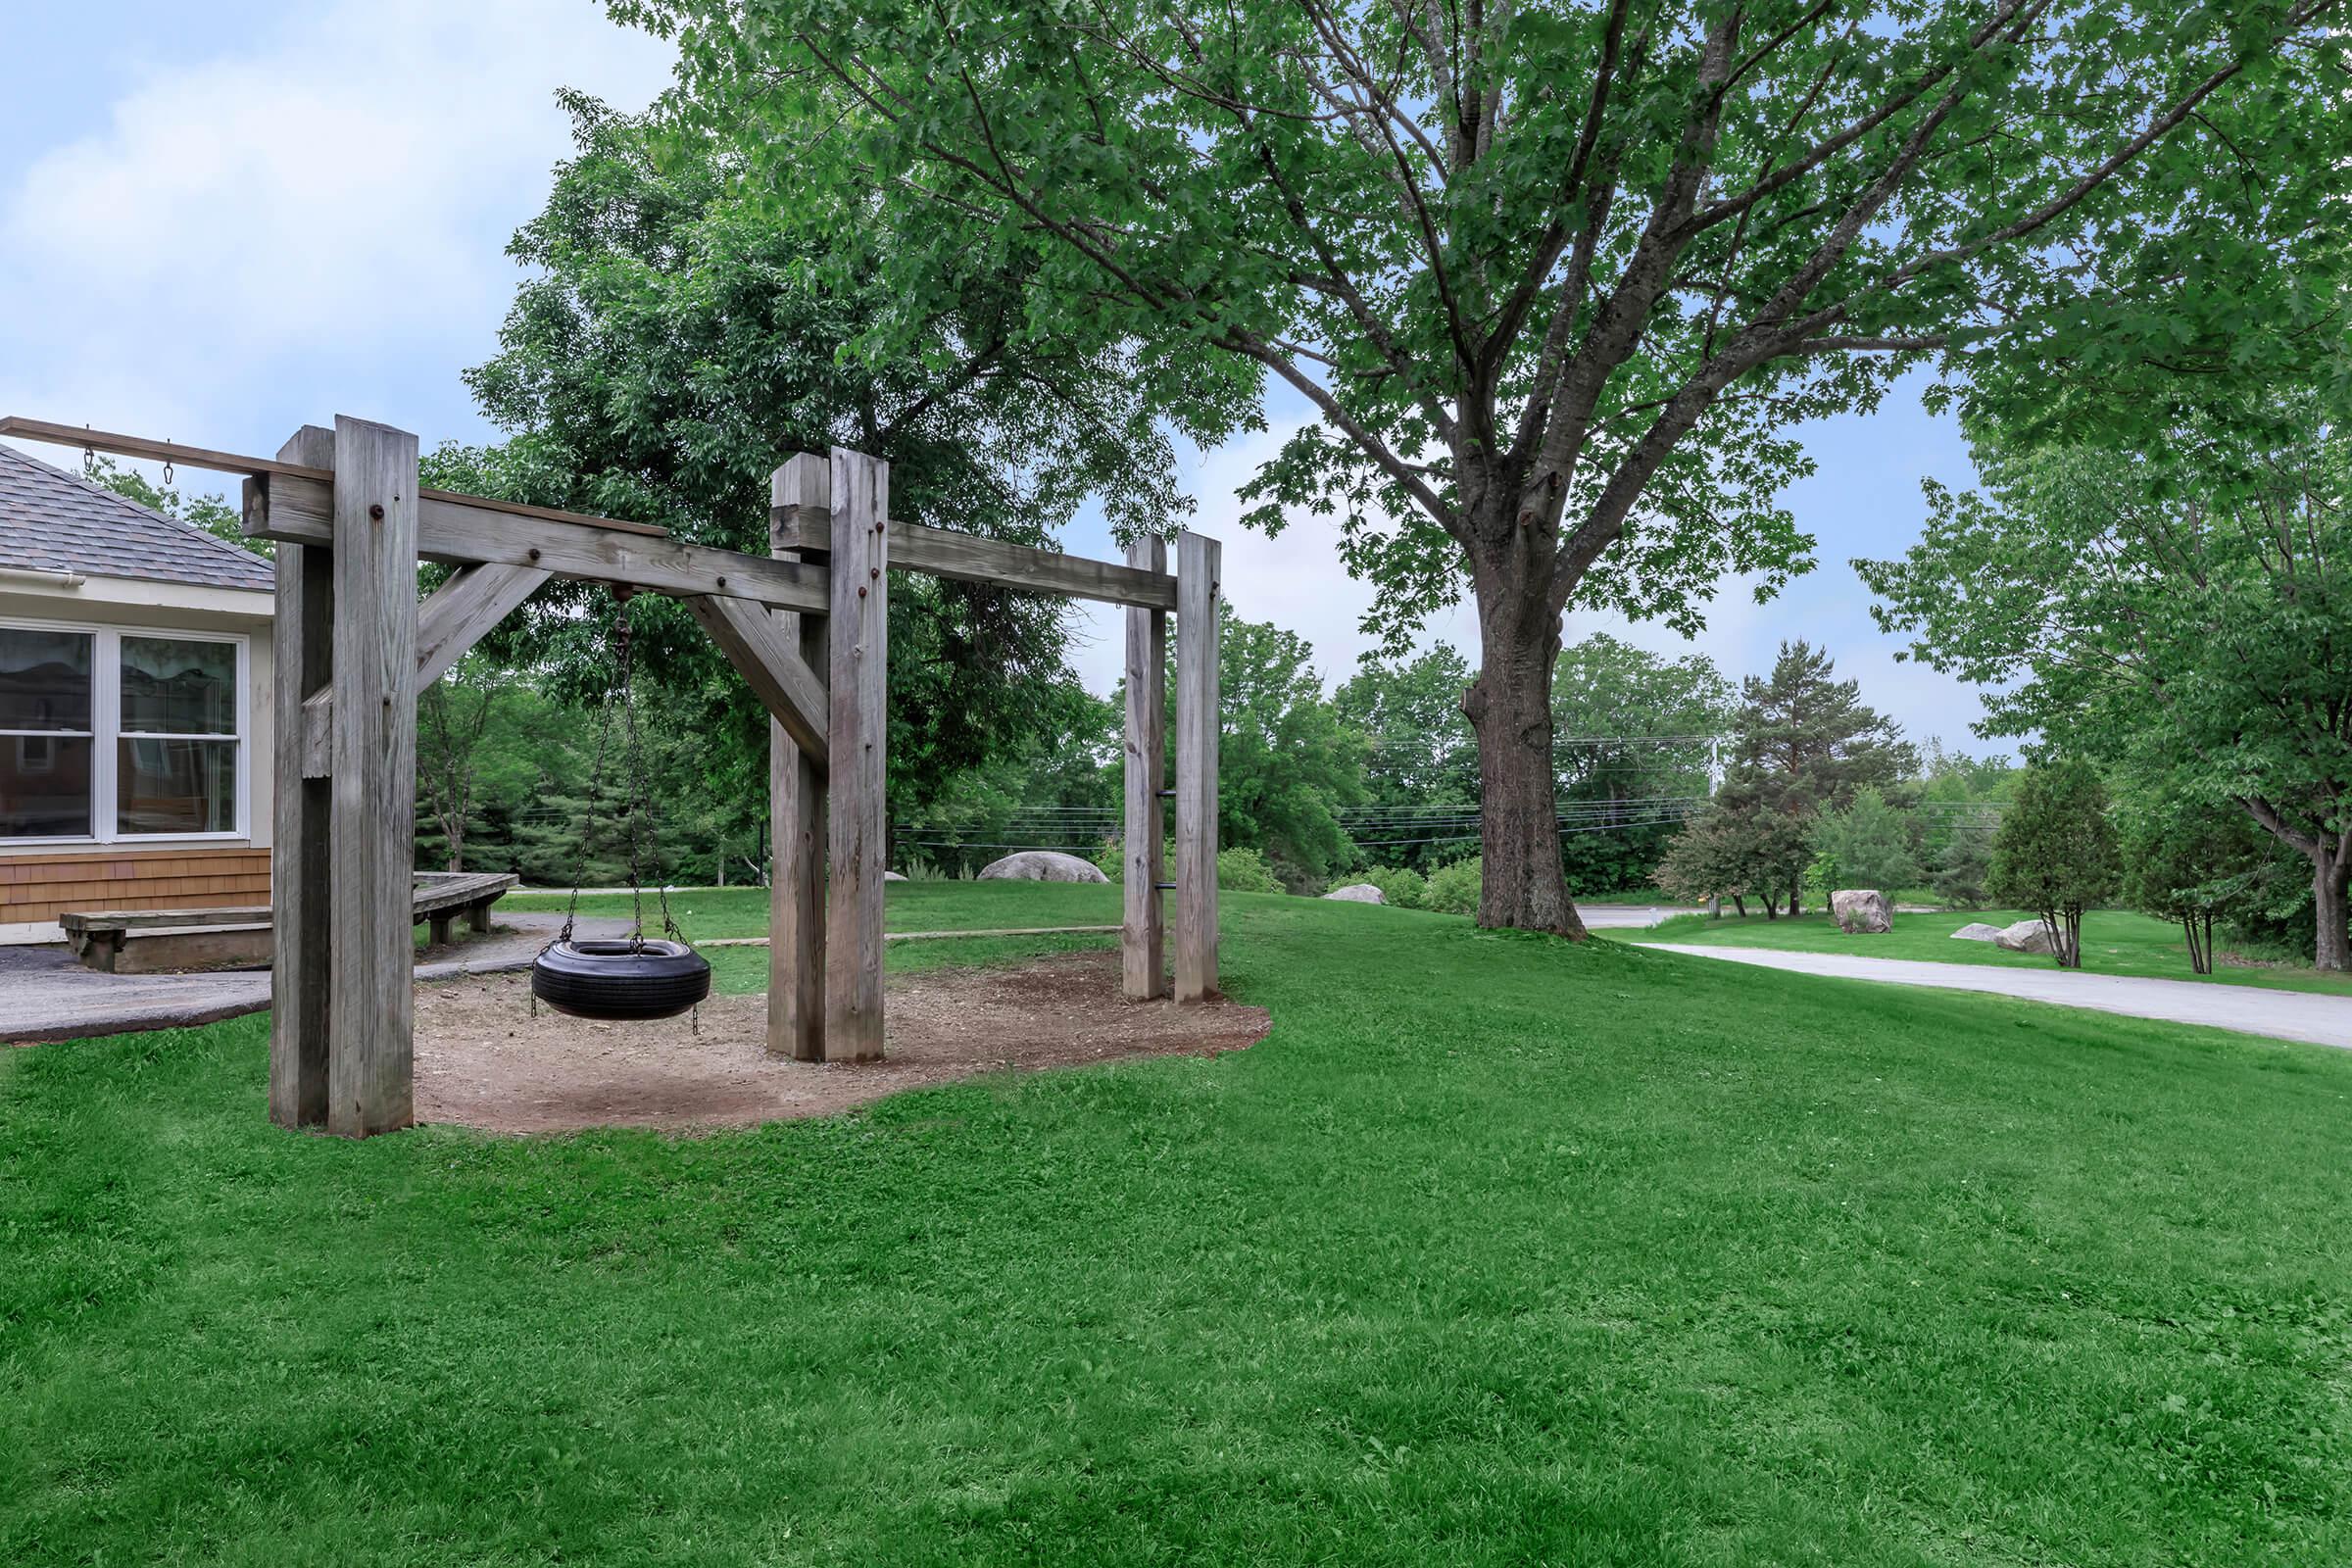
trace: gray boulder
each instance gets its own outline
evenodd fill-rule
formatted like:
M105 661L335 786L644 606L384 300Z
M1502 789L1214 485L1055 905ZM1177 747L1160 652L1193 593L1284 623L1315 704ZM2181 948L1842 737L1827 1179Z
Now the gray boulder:
M1996 942L2001 933L2002 928L1984 922L1980 921L1969 923L1951 933L1952 939L1985 942Z
M884 876L884 882L904 882L908 880L905 875L896 871L886 870Z
M1385 896L1380 888L1370 883L1359 883L1334 889L1322 896L1324 899L1385 906Z
M2022 920L2000 930L1992 940L1999 949L2016 953L2047 956L2056 952L2049 928L2038 918Z
M1064 853L1039 850L1017 852L988 864L978 874L978 880L1026 880L1068 883L1105 883L1109 880L1102 870L1087 859Z
M1890 930L1892 906L1886 897L1879 890L1838 890L1831 894L1832 912L1845 934L1884 934Z

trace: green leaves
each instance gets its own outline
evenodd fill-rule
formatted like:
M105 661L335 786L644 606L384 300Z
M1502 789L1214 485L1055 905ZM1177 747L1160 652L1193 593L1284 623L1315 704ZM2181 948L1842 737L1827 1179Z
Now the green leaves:
M1988 890L1994 902L2040 912L2061 944L2057 957L2062 967L2080 967L2079 949L2072 938L2083 909L2113 898L2121 883L2122 863L2105 786L2094 769L2080 760L2028 768L1993 839Z

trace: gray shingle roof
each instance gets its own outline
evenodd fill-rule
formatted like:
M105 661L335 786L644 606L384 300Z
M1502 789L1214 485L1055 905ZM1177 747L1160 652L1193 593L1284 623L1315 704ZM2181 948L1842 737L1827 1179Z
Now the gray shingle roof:
M192 525L155 513L98 485L0 444L0 566L230 588L270 588L274 570L268 561Z

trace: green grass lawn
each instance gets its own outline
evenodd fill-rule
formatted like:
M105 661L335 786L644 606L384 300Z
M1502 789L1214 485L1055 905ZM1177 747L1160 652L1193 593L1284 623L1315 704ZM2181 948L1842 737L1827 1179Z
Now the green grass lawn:
M886 889L886 928L895 931L988 929L1120 923L1123 888L1104 884L1062 884L994 881L980 882L892 883ZM765 888L697 890L670 896L671 910L692 940L766 935L770 896ZM510 895L499 903L499 910L564 910L569 900L562 894ZM581 913L624 917L632 912L628 895L582 895L578 906ZM650 893L643 902L649 927L658 924L658 905Z
M1466 920L1307 900L1227 896L1225 978L1276 1023L1252 1051L983 1082L900 1096L855 1115L695 1140L619 1132L525 1142L431 1128L356 1145L274 1131L263 1117L267 1020L0 1053L0 1562L894 1564L2338 1564L2352 1559L2352 1213L2343 1177L2352 1054L2074 1010L1676 960L1627 947L1477 933ZM1059 923L1061 890L894 889L894 922Z
M1698 913L1673 916L1637 940L1748 947L2043 969L2055 967L2051 956L2010 953L1985 942L1953 940L1951 933L1976 920L2001 927L2034 916L2018 909L1894 914L1892 930L1876 936L1847 935L1826 911L1769 920L1758 910L1743 919L1728 912L1720 921ZM2226 949L2214 974L2200 977L2191 971L2180 928L2128 910L2096 910L2085 913L2082 933L2084 969L2088 972L2192 980L2352 995L2352 979L2286 964L2231 965Z
M886 929L894 931L932 931L1117 924L1122 918L1122 889L1115 885L999 882L890 883L886 893ZM1116 935L1060 935L889 944L884 951L886 971L910 972L946 964L1012 961L1058 952L1116 946ZM696 941L764 936L768 927L769 900L765 888L706 889L672 896L670 909L689 938ZM766 989L769 957L765 948L721 948L706 951L717 989L751 993ZM627 895L586 895L579 900L579 913L626 918L633 912ZM508 895L500 909L563 910L569 901L563 894ZM658 905L648 897L644 916L649 929L659 928Z

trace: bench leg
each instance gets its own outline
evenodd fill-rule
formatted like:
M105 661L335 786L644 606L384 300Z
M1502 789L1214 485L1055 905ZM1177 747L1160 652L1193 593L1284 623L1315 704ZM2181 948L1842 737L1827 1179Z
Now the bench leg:
M434 946L446 946L452 941L454 917L451 912L443 911L428 915L429 943Z
M489 935L492 928L492 901L482 901L467 906L466 913L469 929L476 935Z

